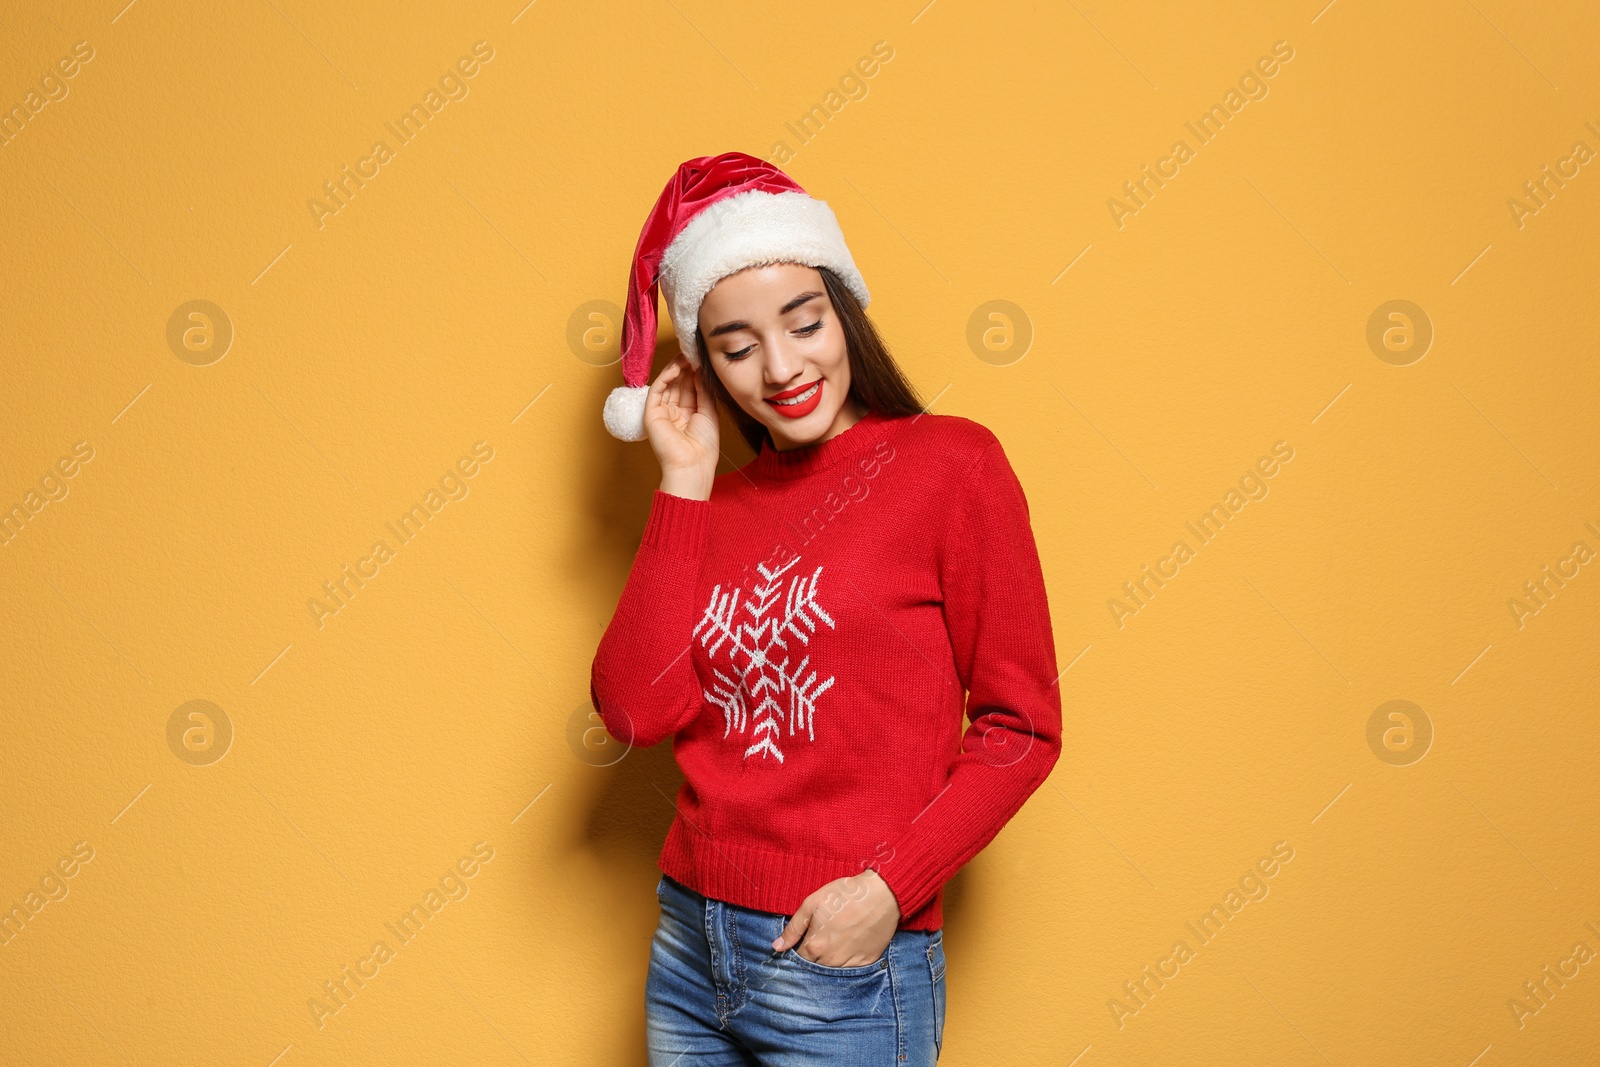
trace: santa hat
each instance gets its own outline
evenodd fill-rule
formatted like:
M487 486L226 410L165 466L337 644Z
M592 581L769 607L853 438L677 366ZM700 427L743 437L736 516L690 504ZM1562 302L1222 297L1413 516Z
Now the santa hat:
M721 278L751 266L783 261L832 269L864 307L871 299L828 203L811 198L795 181L774 166L742 152L729 152L685 161L662 191L639 236L630 274L621 339L621 367L625 384L610 391L602 414L609 433L623 441L645 440L644 411L656 339L658 290L666 299L681 351L696 370L700 363L696 340L700 303Z

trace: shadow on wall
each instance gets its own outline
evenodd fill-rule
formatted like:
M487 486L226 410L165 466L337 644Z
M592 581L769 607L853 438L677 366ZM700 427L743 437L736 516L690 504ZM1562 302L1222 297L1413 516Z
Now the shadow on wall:
M582 690L570 693L571 717L567 742L584 775L577 780L595 798L587 818L563 845L573 853L584 853L626 900L637 902L637 916L617 925L614 935L635 946L639 926L652 932L658 915L654 889L659 876L657 861L675 814L675 803L684 779L673 756L671 737L652 747L629 749L607 733L588 701L587 669L631 569L662 473L648 441L622 442L610 436L599 418L608 391L621 381L614 364L584 405L592 415L583 446L574 451L587 470L578 480L580 497L571 503L590 517L590 535L571 561L572 569L593 592L592 630L579 638L574 654L585 664ZM724 423L718 474L748 461L749 449ZM678 355L677 341L665 329L656 346L649 381ZM648 956L639 955L638 964L642 971Z
M595 543L586 546L578 571L594 576L597 588L613 588L620 595L649 514L654 490L660 486L661 470L648 440L624 443L611 436L600 419L604 403L612 388L624 384L617 363L602 369L601 388L583 402L592 424L584 430L590 443L578 453L593 472L582 479L583 498L572 502L594 518ZM747 445L725 415L719 424L719 444L723 455L716 468L718 475L741 466L752 457ZM667 329L657 342L647 385L680 353L675 339ZM609 617L605 618L593 636L596 645ZM613 571L618 576L613 586L605 583Z

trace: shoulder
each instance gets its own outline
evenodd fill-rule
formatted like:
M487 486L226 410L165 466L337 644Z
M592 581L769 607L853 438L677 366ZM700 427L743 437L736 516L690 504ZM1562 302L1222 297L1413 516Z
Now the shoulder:
M958 477L971 473L976 466L986 460L993 462L996 457L1004 459L1004 451L996 434L983 424L969 418L957 415L925 413L900 420L906 424L894 437L895 442L942 460L952 474Z
M924 452L938 468L946 499L960 499L967 510L1002 511L1018 516L1025 522L1031 518L1031 510L1022 481L998 435L982 424L966 417L951 415L922 415L917 422L930 424L923 432L930 446Z

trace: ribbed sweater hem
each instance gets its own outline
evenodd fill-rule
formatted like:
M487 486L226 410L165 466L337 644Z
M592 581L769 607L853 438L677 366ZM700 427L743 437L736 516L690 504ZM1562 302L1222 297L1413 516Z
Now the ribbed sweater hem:
M658 865L661 871L704 896L758 910L785 916L792 915L804 898L828 882L859 873L863 866L858 858L779 851L727 840L712 841L691 828L680 814L671 825ZM897 929L931 930L942 928L942 887L920 911L900 919Z

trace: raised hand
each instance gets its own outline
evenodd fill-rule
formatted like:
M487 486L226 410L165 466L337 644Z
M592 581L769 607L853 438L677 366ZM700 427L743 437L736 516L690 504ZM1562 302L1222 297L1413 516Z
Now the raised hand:
M663 474L661 489L675 495L705 500L709 498L719 455L719 427L715 402L709 389L701 383L698 373L681 353L660 372L649 388L644 413L644 427Z

